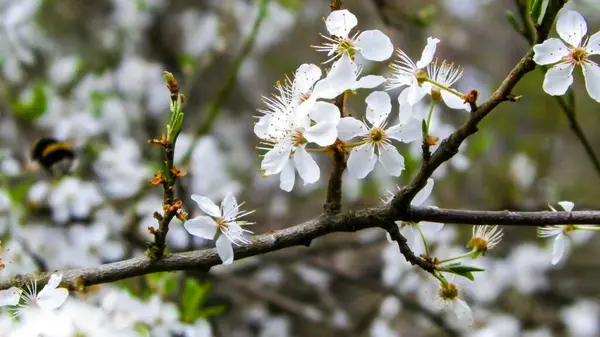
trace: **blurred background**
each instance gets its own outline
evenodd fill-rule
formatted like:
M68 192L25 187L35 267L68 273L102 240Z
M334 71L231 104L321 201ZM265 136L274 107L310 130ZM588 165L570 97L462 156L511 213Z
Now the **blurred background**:
M190 194L205 195L218 202L231 190L247 209L255 209L253 231L259 234L297 224L321 214L330 162L327 156L318 157L322 177L316 184L303 186L298 182L290 194L279 189L279 176L262 178L253 124L263 96L271 95L275 82L289 76L303 63L321 64L327 57L309 47L323 42L319 34L327 34L323 20L329 13L329 0L89 0L0 0L1 27L0 34L0 235L5 269L0 272L0 280L35 271L90 267L143 254L145 242L152 239L147 227L157 225L152 212L161 210L162 189L147 183L162 163L160 148L146 144L148 139L161 137L169 118L169 94L162 79L162 71L174 72L186 97L185 124L174 154L179 166L189 173L178 185L178 193L191 217L200 214ZM381 229L330 235L314 241L310 247L293 248L213 268L209 274L192 271L156 274L94 287L73 295L57 312L14 320L7 311L0 314L0 336L163 336L487 336L600 336L599 238L585 236L575 237L569 256L556 268L550 264L550 244L535 237L535 228L506 228L503 244L472 264L487 269L472 281L457 279L462 296L474 311L475 326L461 327L453 316L432 309L431 277L407 264L394 243L389 245ZM504 103L480 124L480 131L468 139L458 155L435 172L436 184L427 204L447 208L498 210L544 210L562 200L574 201L576 210L600 208L600 172L595 169L556 100L542 91L543 74L538 69L525 76L513 93L524 96L516 103ZM376 0L343 0L343 6L358 16L360 30L380 29L413 59L418 59L429 35L441 39L436 56L464 67L464 75L457 85L459 91L479 90L479 103L488 97L530 46L511 26L504 13L518 10L514 1L468 0L410 1ZM344 175L344 210L380 205L385 192L407 183L420 164L420 144L399 147L408 167L399 179L378 170L359 182ZM53 180L30 161L30 148L41 135L69 141L78 151L78 165L73 175ZM576 116L594 149L600 142L598 104L588 97L579 69L575 78ZM435 255L446 256L462 252L473 228L463 225L447 225L432 239ZM213 247L213 243L191 237L175 219L167 237L170 252ZM445 138L468 117L468 112L440 109L435 111L431 135ZM600 4L594 0L573 0L567 5L586 16L589 34L600 30ZM349 99L350 114L363 116L367 92L360 92ZM389 75L389 61L366 64L363 73ZM391 90L395 112L398 91Z

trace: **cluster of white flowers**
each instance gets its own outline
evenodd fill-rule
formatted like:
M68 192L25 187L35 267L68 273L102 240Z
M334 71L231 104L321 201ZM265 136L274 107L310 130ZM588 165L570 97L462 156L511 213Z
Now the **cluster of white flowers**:
M270 97L262 98L267 107L258 111L263 114L255 125L254 132L261 140L261 150L266 151L260 166L265 176L280 174L280 188L286 191L292 191L295 181L295 171L299 174L305 185L314 183L320 179L320 170L311 153L331 151L333 145L349 153L347 167L350 174L357 179L366 178L378 161L390 176L399 176L404 169L404 159L392 141L410 143L426 137L422 132L422 122L426 119L428 128L432 115L412 113L413 107L427 94L431 94L433 104L440 98L451 108L470 110L462 94L449 87L461 77L463 71L445 62L432 62L439 39L429 38L420 60L416 64L401 50L397 51L399 60L391 65L393 71L389 79L380 76L370 75L360 77L363 66L359 64L358 55L369 61L385 61L392 56L393 46L389 38L379 30L369 30L350 35L351 30L358 24L357 17L347 10L338 10L332 12L325 21L330 37L324 36L327 42L314 48L328 53L329 58L325 63L333 62L330 70L323 79L321 68L313 64L303 64L295 72L293 78L276 84L277 93ZM400 109L398 115L391 118L392 106L390 95L383 91L373 91L366 99L366 121L347 115L331 102L336 97L353 92L358 89L372 89L387 82L387 89L406 87L399 96ZM355 138L360 138L354 142L348 142Z

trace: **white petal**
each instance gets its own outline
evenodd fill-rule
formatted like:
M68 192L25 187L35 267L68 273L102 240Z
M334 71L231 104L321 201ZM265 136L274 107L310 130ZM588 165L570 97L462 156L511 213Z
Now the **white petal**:
M444 102L449 108L455 109L459 109L469 111L471 110L469 104L464 102L462 98L455 95L445 90L441 90L441 95Z
M214 220L210 217L206 216L201 216L188 220L184 224L184 228L192 235L200 237L209 240L213 240L215 235L217 231L218 226Z
M588 41L586 48L586 50L589 54L596 55L600 54L600 31L591 36Z
M420 222L419 224L421 227L426 237L429 235L432 235L438 232L443 228L444 224L445 223L429 222Z
M394 146L387 144L382 144L379 148L379 161L387 173L392 176L399 176L404 169L404 159L403 157Z
M558 64L549 69L546 74L544 79L543 86L544 91L549 94L555 96L564 95L567 90L572 83L573 79L572 73L574 66L568 63L564 63L562 64Z
M47 283L44 287L40 292L41 293L45 290L49 289L48 290L57 288L60 283L62 279L62 274L52 274L49 279Z
M289 160L286 164L282 170L280 174L280 188L285 191L289 192L292 190L295 183L295 168L293 164L293 161Z
M68 296L68 290L64 288L60 288L52 289L47 291L43 291L47 288L43 288L40 292L37 297L36 302L39 307L43 309L47 309L51 310L60 307L66 300Z
M315 182L319 179L320 175L320 171L318 166L310 154L309 155L303 147L298 147L293 156L295 166L300 176L303 180L305 185L310 184Z
M377 87L386 81L384 77L376 75L368 75L360 78L351 88L352 90L356 90L362 88L368 88L368 89Z
M434 186L434 180L431 178L429 178L426 184L423 189L420 190L415 196L411 202L412 207L413 206L419 206L423 204L429 197L431 193Z
M409 143L418 140L422 139L422 119L412 118L408 123L404 124L398 124L393 126L386 130L386 133L388 137L405 143Z
M350 57L345 53L340 59L333 64L331 69L325 78L317 83L313 91L313 96L330 99L332 99L341 94L345 91L353 87L356 82L357 73L356 64L351 61Z
M421 69L427 66L433 59L436 50L436 46L440 41L439 39L435 38L429 37L427 41L427 44L422 53L421 58L416 64L417 68Z
M235 198L231 192L228 192L221 204L223 214L223 218L226 220L233 220L234 218L238 213L238 204Z
M3 306L14 306L18 304L22 292L23 291L15 287L11 287L11 288L5 290L1 290L0 293L0 307Z
M596 64L592 62L584 63L582 67L583 74L585 79L586 88L590 97L600 103L600 67Z
M407 242L408 245L413 249L415 249L416 242L418 241L420 235L413 225L411 224L405 224L400 226L400 233L406 238Z
M254 126L254 132L258 138L262 139L266 139L268 137L270 125L271 125L271 120L272 116L270 115L263 115L259 120Z
M263 169L265 175L270 175L279 173L283 168L289 159L292 147L288 145L276 144L274 148L267 152L263 158L261 165L261 169Z
M342 140L342 141L346 141L358 136L362 136L368 134L369 131L363 122L352 117L345 117L340 119L340 121L337 127L338 129L338 138Z
M574 203L570 201L562 201L557 203L562 207L564 211L571 212L574 207Z
M388 116L391 110L391 99L388 93L383 91L374 91L367 97L365 101L367 104L366 119L372 124L377 127L381 126Z
M474 322L472 312L470 308L467 303L460 299L456 298L454 300L454 311L456 315L459 322L464 325L468 326L472 326Z
M234 256L232 244L226 236L222 234L223 235L220 235L216 242L216 246L217 252L223 264L230 264L233 262Z
M390 38L382 32L378 30L368 30L361 33L357 38L355 45L360 51L364 58L374 61L383 61L388 59L392 55L394 48Z
M323 122L329 122L333 123L337 125L340 119L340 112L337 106L331 103L319 101L320 102L315 102L312 108L309 113L311 119L318 123Z
M192 200L196 202L200 209L205 213L211 216L216 217L221 217L222 215L220 208L213 202L207 197L202 196L194 194L191 197Z
M555 38L546 39L542 44L538 44L533 47L534 53L535 53L533 59L538 65L544 65L553 64L559 61L564 57L568 56L569 52L569 48L559 39Z
M587 32L587 25L584 18L578 12L570 10L563 10L559 13L556 25L556 29L560 37L564 40L570 44L575 47L579 46L583 37Z
M358 22L356 16L347 10L338 10L331 12L325 21L326 26L329 33L336 36L345 38L348 37L350 30L356 26Z
M407 99L408 103L413 106L417 103L427 94L427 90L419 86L415 81L413 85L409 86L406 90L408 90L408 94Z
M398 97L399 109L399 121L401 124L406 122L411 119L411 118L413 114L413 106L408 103L409 86L401 91Z
M377 160L377 157L374 152L374 146L369 143L353 148L350 153L347 164L349 172L355 177L359 179L366 177L368 173L372 171Z
M560 234L555 237L552 252L552 264L555 265L562 259L564 253L565 247L565 243L566 239L565 235L561 234Z
M304 134L304 136L309 143L315 143L321 146L327 146L332 144L336 141L338 134L337 127L337 123L327 122L322 122L316 124L308 129Z
M314 64L302 64L296 71L294 79L294 86L300 93L304 94L309 93L313 86L316 81L320 78L322 73L320 68Z

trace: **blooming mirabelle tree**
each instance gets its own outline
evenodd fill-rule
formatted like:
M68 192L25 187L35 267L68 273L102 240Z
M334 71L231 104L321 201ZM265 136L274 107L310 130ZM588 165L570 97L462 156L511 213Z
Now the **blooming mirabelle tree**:
M600 212L595 202L600 195L590 181L591 169L579 170L578 150L570 150L572 139L544 134L538 104L552 120L552 130L562 127L550 110L549 94L565 114L578 141L600 176L600 162L578 119L585 115L591 126L600 101L600 32L587 36L588 24L600 11L578 10L564 0L514 0L518 13L508 12L506 28L529 44L484 46L469 42L469 36L482 34L500 2L439 1L445 10L436 12L427 6L416 13L390 1L372 1L378 12L377 23L356 3L328 0L329 10L317 1L230 1L172 5L169 1L114 1L61 5L56 2L28 0L0 6L4 18L0 38L0 140L0 336L291 336L440 336L553 336L556 329L574 336L599 336L600 304L584 296L562 293L574 280L555 288L548 272L560 263L569 277L599 267L591 258L600 228ZM424 30L418 39L407 35L414 29L435 24L434 13L454 19L444 21L444 29ZM72 35L85 50L73 57L72 46L62 49L60 33ZM572 72L581 66L586 94L576 106L577 84ZM65 29L52 20L85 18L80 30ZM325 16L317 27L299 21ZM264 86L276 68L272 94ZM516 154L510 145L525 139L526 145ZM394 16L413 28L399 30ZM95 12L107 16L102 20L86 19ZM565 185L581 176L584 186ZM474 54L486 52L485 63L479 63ZM286 40L294 25L303 30ZM546 302L561 302L551 313ZM526 76L531 92L519 85ZM30 143L32 148L23 154L22 145ZM589 242L589 251L577 248Z

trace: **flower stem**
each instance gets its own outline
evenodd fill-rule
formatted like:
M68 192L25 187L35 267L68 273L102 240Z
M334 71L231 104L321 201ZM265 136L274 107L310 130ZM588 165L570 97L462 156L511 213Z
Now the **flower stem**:
M454 257L439 261L439 264L442 264L454 261L465 258L471 256L477 252L477 249L474 248L474 249L467 253Z
M419 233L421 237L425 248L426 254L429 258L430 254L430 251L427 242L426 238L419 223L417 223L413 226L415 226Z
M433 84L441 89L445 90L461 98L464 96L463 94L457 91L439 83L429 78L425 78L424 81L428 82Z
M430 125L432 116L436 101L435 100L431 100L430 107L426 124L426 134L424 138L428 137L429 135Z
M576 230L595 231L600 231L600 226L589 226L589 225L584 227L576 226L575 227Z

